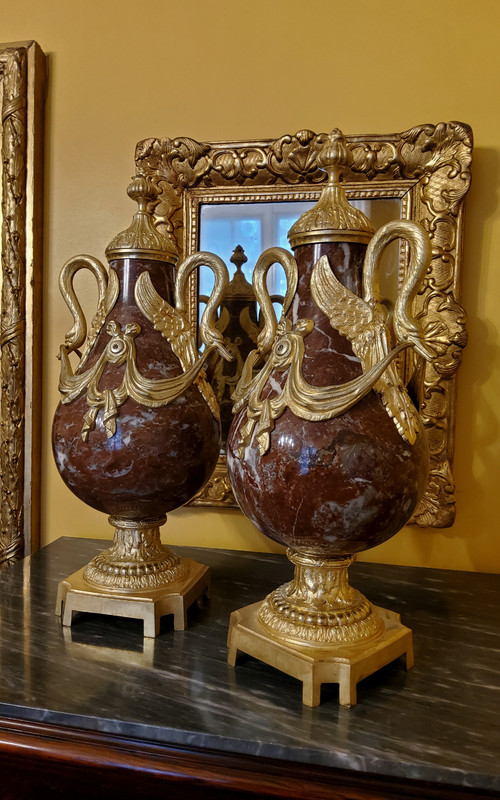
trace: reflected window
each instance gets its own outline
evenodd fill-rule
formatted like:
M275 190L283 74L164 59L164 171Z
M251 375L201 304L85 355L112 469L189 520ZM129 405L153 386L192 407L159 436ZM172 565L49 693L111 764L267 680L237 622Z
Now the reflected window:
M315 206L315 201L307 202L249 203L223 205L219 204L205 204L201 206L200 217L200 249L212 252L221 257L228 267L231 276L234 271L230 261L234 248L238 245L242 246L248 259L242 268L245 277L251 284L254 267L260 254L269 247L279 246L290 250L287 233L296 220L307 210ZM274 265L268 273L268 286L270 294L284 296L286 292L286 282L284 273L281 267ZM213 274L207 270L202 270L200 276L199 293L206 296L210 294L213 283Z
M301 215L316 205L316 201L254 202L204 204L200 205L199 232L199 249L217 254L225 263L229 270L230 286L219 307L216 324L226 347L233 354L233 362L228 362L215 358L208 366L209 378L220 408L223 452L232 418L232 395L240 377L243 365L251 350L257 346L259 332L262 328L260 310L251 286L253 273L257 260L264 250L277 246L290 250L287 233ZM398 198L350 199L351 204L363 212L377 229L387 222L401 217L401 204ZM389 310L396 296L397 290L399 258L399 241L394 241L384 251L380 265L380 279L382 296L388 299ZM282 304L287 290L285 273L281 265L275 264L267 273L267 285L278 320L282 312ZM213 287L214 278L211 270L203 267L199 272L199 320Z
M235 246L240 245L244 249L247 259L241 270L250 284L254 268L259 255L269 247L279 246L289 250L288 231L300 216L315 205L316 201L291 201L272 203L265 202L255 203L205 204L201 205L199 225L199 249L214 253L223 259L229 270L230 279L236 269L230 262ZM351 204L367 215L376 229L389 220L400 218L400 202L396 197L372 200L350 200ZM397 262L399 245L395 243L389 247L389 253L384 255L381 267L381 281L383 290L387 286L388 296L392 296L397 278ZM286 281L284 271L278 264L268 271L268 287L270 294L284 296L286 292ZM199 295L209 296L213 286L213 273L207 269L202 269L199 278Z

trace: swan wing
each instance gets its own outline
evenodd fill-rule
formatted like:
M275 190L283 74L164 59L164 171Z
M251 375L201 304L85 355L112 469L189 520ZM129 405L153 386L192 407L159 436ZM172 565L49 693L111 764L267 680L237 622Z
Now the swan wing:
M393 360L388 366L373 388L380 396L385 409L394 422L401 436L411 444L415 442L419 428L418 414L400 377L397 365Z
M147 272L143 272L137 280L135 290L135 298L138 306L142 312L153 325L170 343L173 351L179 359L184 370L193 365L197 359L196 343L192 327L186 317L174 308L158 294L152 283L150 276Z
M364 328L373 322L373 313L369 304L341 284L332 271L327 256L321 256L314 266L311 278L311 290L314 301L329 319L331 326L349 339L353 343Z

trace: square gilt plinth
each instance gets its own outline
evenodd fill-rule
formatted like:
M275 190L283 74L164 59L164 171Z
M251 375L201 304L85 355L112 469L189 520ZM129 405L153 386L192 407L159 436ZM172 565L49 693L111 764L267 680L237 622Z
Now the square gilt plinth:
M131 618L142 619L144 624L144 636L153 638L159 635L161 617L168 614L174 614L174 630L184 630L187 626L187 612L190 606L204 595L208 595L210 583L210 573L209 568L190 559L185 559L189 570L186 578L146 592L101 589L91 586L83 577L86 566L59 583L56 604L56 614L62 617L62 626L71 626L74 612L78 611Z
M306 644L294 644L271 635L257 618L261 601L231 613L228 639L228 663L234 667L239 650L303 682L303 704L313 707L320 704L321 687L323 683L339 683L339 704L347 706L356 705L356 691L358 682L401 656L406 655L406 669L413 667L412 631L401 623L399 614L379 607L373 608L384 621L385 629L378 637L356 645L331 645L322 647Z

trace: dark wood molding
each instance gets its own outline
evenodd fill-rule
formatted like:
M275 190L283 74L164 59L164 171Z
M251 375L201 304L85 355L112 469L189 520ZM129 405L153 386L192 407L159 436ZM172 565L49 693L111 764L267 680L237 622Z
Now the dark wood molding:
M3 718L0 722L0 775L5 791L1 797L28 798L35 792L50 790L54 796L71 790L73 797L87 796L90 791L95 798L114 796L122 798L158 797L160 792L168 794L169 800L185 799L228 800L239 798L288 798L298 800L398 800L409 798L428 798L434 800L474 800L500 798L500 793L458 788L445 785L343 771L321 766L292 764L271 759L204 749L163 746L138 740L78 729Z

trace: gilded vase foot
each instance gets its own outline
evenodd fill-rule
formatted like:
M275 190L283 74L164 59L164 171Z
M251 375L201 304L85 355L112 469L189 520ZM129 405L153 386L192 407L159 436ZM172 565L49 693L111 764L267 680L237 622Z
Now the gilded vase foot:
M78 611L142 619L144 623L144 637L154 637L159 634L161 617L168 614L174 614L174 630L184 630L187 626L187 612L190 606L209 591L209 568L190 559L182 559L161 543L159 528L167 518L146 521L128 520L110 517L109 522L116 527L112 547L96 555L90 563L59 583L56 605L56 614L62 616L62 626L71 626L74 612Z
M354 560L353 556L331 559L298 553L288 549L287 556L296 565L293 580L273 591L261 604L258 616L259 620L269 633L283 641L312 646L346 645L354 646L380 636L384 630L384 625L371 603L357 590L350 586L348 580L348 568Z
M130 618L142 619L144 623L144 636L153 638L159 635L161 617L173 613L175 630L184 630L187 626L187 613L190 606L209 592L209 568L190 559L184 559L183 563L187 574L182 580L170 583L159 589L132 593L93 588L84 578L85 567L59 583L56 604L56 614L62 617L62 626L71 626L73 619L73 613L78 611Z
M174 553L161 543L159 528L166 521L166 517L146 521L130 520L110 516L109 521L115 528L114 540L111 547L95 556L85 569L84 578L92 586L110 591L131 592L150 591L184 579L187 575L185 563Z
M399 657L405 655L407 670L413 666L412 631L400 623L400 618L397 613L373 606L373 612L382 623L383 629L379 636L353 646L332 644L320 646L294 643L270 634L259 620L262 602L232 612L228 638L228 663L235 667L238 650L302 681L303 687L302 699L305 706L315 707L320 704L321 687L323 683L339 683L339 704L346 706L356 705L357 699L357 683Z

